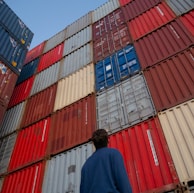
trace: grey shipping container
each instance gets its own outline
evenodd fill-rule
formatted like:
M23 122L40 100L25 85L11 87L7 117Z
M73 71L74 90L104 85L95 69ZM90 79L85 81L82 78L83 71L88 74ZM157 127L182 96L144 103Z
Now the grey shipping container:
M81 174L80 176L82 166L86 160L93 152L93 148L91 143L87 143L82 145L65 152L57 155L57 156L51 158L51 160L48 160L46 165L44 179L42 190L42 193L51 193L55 192L60 193L64 193L64 192L68 193L72 192L73 193L79 193L79 189L81 178Z
M90 43L88 43L65 57L65 58L60 61L60 73L59 77L60 79L71 74L88 64L92 62L93 60L93 53L92 44Z
M166 0L166 2L169 6L175 13L178 16L183 14L193 9L194 9L194 1L192 0Z
M47 88L53 84L57 82L58 78L60 63L58 62L56 63L48 68L47 68L43 71L42 71L35 76L35 80L32 87L30 95L31 96Z
M8 31L14 38L18 43L22 45L26 48L28 49L32 40L33 36L33 34L31 31L23 22L14 12L4 1L0 0L0 25Z
M136 75L114 86L114 87L103 92L97 96L97 121L99 129L107 129L111 133L122 129L140 122L147 119L155 114L155 109L143 75L139 74L141 75Z
M10 158L14 147L17 135L18 134L14 133L13 134L6 137L0 140L0 175L5 174L7 170L9 165Z
M19 128L21 120L25 106L25 102L23 102L19 104L10 109L8 109L5 113L5 115L0 128L0 138L5 136L13 132Z

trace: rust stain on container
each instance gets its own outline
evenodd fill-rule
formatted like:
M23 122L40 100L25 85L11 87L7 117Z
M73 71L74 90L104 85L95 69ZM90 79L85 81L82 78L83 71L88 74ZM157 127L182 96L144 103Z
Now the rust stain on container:
M24 113L21 124L21 127L25 127L47 116L51 113L53 112L55 98L56 96L56 92L57 84L55 84L50 87L42 91L28 99Z
M176 17L175 15L165 2L162 2L141 15L128 22L129 29L134 40L136 40L150 32L157 29L158 28L174 19Z
M194 43L194 38L191 34L185 27L180 20L181 19L177 19L164 26L144 37L134 42L134 45L139 59L143 69L147 67L151 66L173 55L186 49Z
M93 94L78 101L58 111L54 114L51 117L51 126L49 138L48 151L47 149L48 154L56 154L85 142L91 137L92 133L96 128L96 108L95 95Z
M175 188L179 181L167 144L164 136L162 131L160 123L157 117L148 120L129 128L109 136L109 147L115 148L119 150L123 156L128 175L132 186L133 193L158 192L167 192Z
M191 48L168 59L151 67L144 71L144 74L154 102L155 106L158 111L161 111L179 104L193 98L194 96L194 75L193 70L194 62L193 57L194 59L194 47Z

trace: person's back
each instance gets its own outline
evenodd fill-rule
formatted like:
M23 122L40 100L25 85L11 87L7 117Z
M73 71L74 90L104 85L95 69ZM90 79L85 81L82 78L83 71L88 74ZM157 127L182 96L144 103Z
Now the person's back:
M98 135L100 132L100 134L102 138L107 137L107 139L106 143L104 143L100 140L101 142L99 146L99 140L97 144L95 140L96 139L92 139L96 148L96 150L87 160L82 168L81 175L80 193L130 193L132 192L131 188L126 171L124 166L123 159L119 151L115 149L107 147L108 139L108 135L104 132L107 132L104 130L100 130L102 131L96 131ZM93 138L96 134L96 132L93 136Z

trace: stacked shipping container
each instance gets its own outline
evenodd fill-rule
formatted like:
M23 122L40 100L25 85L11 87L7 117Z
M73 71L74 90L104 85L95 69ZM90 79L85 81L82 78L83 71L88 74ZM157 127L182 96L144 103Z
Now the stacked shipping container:
M94 150L91 144L88 140L94 130L103 128L108 130L110 137L109 147L117 148L122 153L129 178L134 193L153 192L192 192L194 180L194 155L192 150L193 142L194 108L193 104L194 92L194 55L193 51L194 37L194 28L192 22L194 4L192 0L185 1L157 0L110 0L93 11L88 13L57 34L28 52L23 70L14 91L14 96L11 100L2 125L0 134L1 140L0 147L1 151L0 161L1 165L0 169L2 180L2 193L11 192L13 187L21 192L79 192L80 174L82 165Z
M0 124L1 124L4 114L6 110L13 91L15 85L19 74L20 74L26 54L32 40L33 34L30 30L13 11L9 7L3 0L0 0L0 38L1 36L0 45Z

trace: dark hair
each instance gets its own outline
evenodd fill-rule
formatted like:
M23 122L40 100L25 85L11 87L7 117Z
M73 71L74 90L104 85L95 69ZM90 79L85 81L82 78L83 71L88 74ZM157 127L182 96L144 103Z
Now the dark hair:
M107 130L101 129L97 130L93 133L91 140L92 141L93 141L95 148L98 149L103 147L107 147L108 143L108 133L105 131Z

